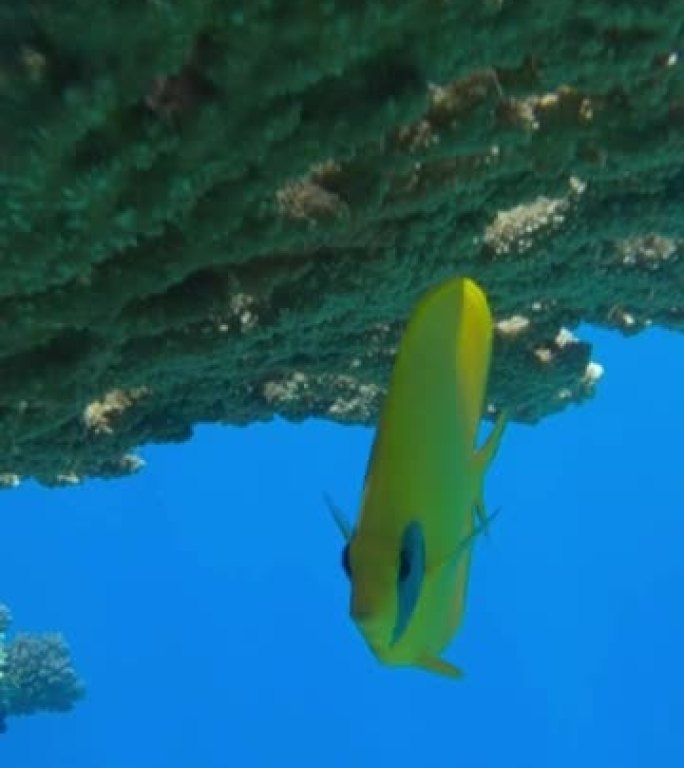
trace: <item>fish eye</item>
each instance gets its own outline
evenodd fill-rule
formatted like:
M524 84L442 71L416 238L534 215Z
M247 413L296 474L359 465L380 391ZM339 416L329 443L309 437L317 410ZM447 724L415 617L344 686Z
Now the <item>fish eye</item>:
M410 574L411 568L410 552L403 547L400 551L398 574L398 579L400 583L406 581Z
M344 547L342 551L341 560L342 567L345 572L347 577L351 579L351 570L349 552L349 544L347 543Z

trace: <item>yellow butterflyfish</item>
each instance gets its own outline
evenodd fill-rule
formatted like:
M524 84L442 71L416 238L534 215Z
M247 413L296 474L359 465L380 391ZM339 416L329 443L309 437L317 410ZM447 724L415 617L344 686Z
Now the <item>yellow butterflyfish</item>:
M367 470L358 522L353 529L331 503L332 513L346 541L342 561L351 582L350 615L376 657L386 664L418 667L452 677L460 677L463 672L440 656L459 627L463 615L473 541L493 517L487 518L483 501L483 482L486 469L496 454L507 420L502 412L484 445L478 449L476 444L484 403L491 356L492 318L484 292L471 279L454 277L427 292L418 303L406 327L393 368Z

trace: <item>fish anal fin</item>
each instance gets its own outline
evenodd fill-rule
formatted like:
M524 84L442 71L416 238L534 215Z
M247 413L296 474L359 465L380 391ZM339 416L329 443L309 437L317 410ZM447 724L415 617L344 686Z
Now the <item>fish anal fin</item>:
M418 661L417 666L427 671L454 679L460 679L464 677L464 672L459 668L443 659L431 656L423 656Z
M480 489L477 497L474 503L474 509L476 520L486 537L489 535L489 523L491 518L488 518L483 499L482 485L485 473L489 465L493 460L498 450L507 422L507 416L506 412L501 412L497 418L495 424L482 447L476 454L476 462L480 476Z
M496 455L508 420L506 411L499 412L499 414L493 428L487 438L483 446L477 452L477 459L482 475Z

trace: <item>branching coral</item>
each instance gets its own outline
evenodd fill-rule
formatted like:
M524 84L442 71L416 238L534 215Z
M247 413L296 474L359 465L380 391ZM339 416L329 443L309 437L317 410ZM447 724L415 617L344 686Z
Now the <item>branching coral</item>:
M33 714L40 711L61 712L69 711L85 692L84 686L72 666L68 647L62 635L57 633L31 634L18 632L10 642L6 634L11 622L11 615L7 607L0 603L0 731L4 729L6 716Z
M11 612L7 606L0 603L0 734L6 731L6 717L9 711L9 699L7 681L7 673L8 669L6 645L6 634L12 620Z

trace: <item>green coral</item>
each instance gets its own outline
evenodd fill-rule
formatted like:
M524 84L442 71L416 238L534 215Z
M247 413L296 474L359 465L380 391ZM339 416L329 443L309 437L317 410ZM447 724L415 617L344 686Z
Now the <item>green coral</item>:
M598 0L468 0L406 3L220 2L216 0L72 1L68 8L39 0L0 10L0 456L0 481L9 486L29 475L48 485L129 473L141 465L129 451L144 442L187 439L201 420L242 424L279 414L293 420L313 416L373 424L403 321L425 287L454 272L468 273L486 286L498 323L488 412L505 406L518 421L534 422L592 394L597 377L589 346L562 334L583 320L633 333L651 324L683 329L684 76L680 56L684 26L680 0L602 2ZM119 392L126 407L108 409ZM105 410L94 426L87 414Z
M40 634L18 633L9 641L6 635L12 620L10 611L4 604L0 604L0 733L6 729L5 719L9 716L33 714L40 712L65 712L71 710L75 704L85 693L85 688L72 666L69 649L62 635L58 633L46 633Z

